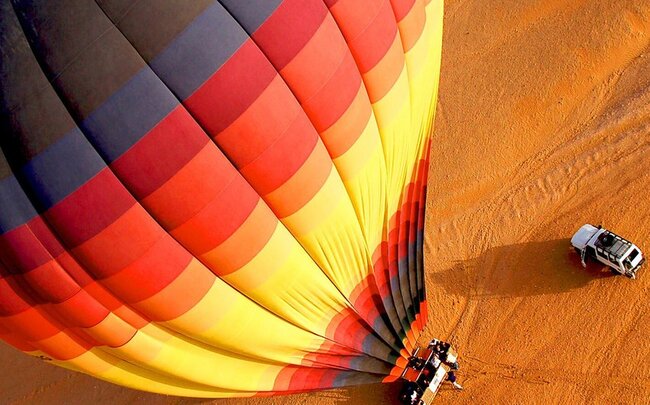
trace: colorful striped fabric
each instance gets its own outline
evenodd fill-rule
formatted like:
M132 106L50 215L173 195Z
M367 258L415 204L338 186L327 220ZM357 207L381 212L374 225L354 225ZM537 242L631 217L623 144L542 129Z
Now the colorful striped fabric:
M253 396L395 380L427 319L422 250L428 150L438 86L443 0L139 0L13 0L0 5L1 154L0 159L0 338L22 351L67 368L138 389L192 397Z

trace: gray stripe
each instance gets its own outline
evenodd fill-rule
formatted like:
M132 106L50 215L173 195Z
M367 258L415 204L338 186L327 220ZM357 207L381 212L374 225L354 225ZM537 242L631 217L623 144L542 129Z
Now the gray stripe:
M400 283L400 274L398 271L398 274L390 278L390 283L391 291L395 304L395 308L401 324L402 328L405 332L409 327L409 322L404 320L408 319L406 312L406 306L402 294Z
M332 388L348 386L365 384L378 383L382 381L382 376L377 375L368 373L350 372L341 371L335 378L332 384Z
M388 345L381 340L374 334L371 333L366 336L362 342L362 346L363 352L368 354L374 357L382 359L388 359L393 351Z
M355 356L350 359L350 369L358 371L374 373L379 374L390 374L391 366L385 361L380 360L369 356ZM389 363L394 364L394 361Z
M216 72L236 51L249 37L223 6L216 3L199 16L182 32L171 43L168 47L152 60L151 67L174 93L183 101L187 98Z
M178 102L160 80L149 68L145 67L110 97L81 123L81 128L106 161L111 162L118 158L128 149L144 136L177 106Z
M392 330L388 327L386 321L382 316L378 316L373 323L372 327L384 340L389 342L389 346L394 350L398 350L401 346L401 342L396 338L400 337Z
M410 289L411 277L415 278L415 274L413 273L414 269L409 268L408 255L398 261L398 270L399 286L402 297L402 301L404 306L409 324L415 320L415 314L413 311L413 303L414 301Z
M416 243L416 262L417 268L416 273L417 279L416 277L418 292L418 298L420 302L426 297L425 287L424 272L424 257L423 253L424 237L424 229L417 230Z
M396 310L394 301L391 293L387 297L382 297L382 301L388 318L393 329L397 334L400 339L404 339L405 335L403 328L399 320L399 315Z
M256 31L277 8L282 1L283 0L250 0L246 1L238 0L219 0L246 30L251 35Z

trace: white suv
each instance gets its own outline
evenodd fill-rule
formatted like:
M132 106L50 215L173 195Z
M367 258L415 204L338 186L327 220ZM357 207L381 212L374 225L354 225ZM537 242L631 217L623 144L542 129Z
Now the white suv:
M571 240L571 244L581 256L583 267L587 257L592 258L608 266L617 272L634 279L638 270L645 261L642 253L638 247L629 241L599 226L595 227L589 224L585 224L575 233Z

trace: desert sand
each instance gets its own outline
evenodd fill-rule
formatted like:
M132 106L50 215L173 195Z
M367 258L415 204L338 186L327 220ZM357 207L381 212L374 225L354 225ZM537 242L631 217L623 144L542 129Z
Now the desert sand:
M569 238L583 222L600 223L635 242L650 254L650 3L646 0L591 1L583 0L447 0L441 84L430 171L426 232L427 285L431 316L422 341L433 337L450 338L460 351L462 392L443 389L436 403L650 403L650 271L646 265L634 282L593 264L584 270L569 246ZM47 365L0 343L0 404L192 404L241 405L319 404L396 404L399 385L373 385L291 396L211 401L159 396L126 389Z

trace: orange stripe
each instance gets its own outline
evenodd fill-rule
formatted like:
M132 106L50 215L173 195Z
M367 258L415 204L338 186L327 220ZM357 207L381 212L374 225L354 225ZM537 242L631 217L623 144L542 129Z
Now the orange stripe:
M154 192L142 200L142 205L157 218L158 222L166 229L173 229L191 218L210 202L214 200L215 196L222 190L224 185L233 179L237 172L213 143L208 143L194 158L183 167L172 177Z
M360 86L357 94L348 108L340 118L330 127L321 133L321 137L332 159L334 159L344 154L357 140L367 125L372 113L372 108L370 103L364 86Z
M235 176L232 182L227 185L214 199L199 212L186 222L169 233L180 242L184 247L197 256L211 250L222 243L236 231L251 213L259 200L259 196L241 176Z
M240 168L246 165L263 153L268 147L288 129L302 109L282 78L278 74L269 85L251 105L230 125L215 137L217 143L236 167ZM247 142L241 141L244 136Z
M321 132L337 121L345 112L353 101L359 90L362 84L362 79L353 56L349 53L346 53L341 63L329 79L319 91L301 104L305 112L309 117L317 131Z
M22 336L27 340L35 342L41 340L51 337L60 332L60 328L52 322L47 314L40 307L32 307L20 313L2 318L3 324L13 332Z
M81 329L99 343L99 344L111 347L119 347L127 343L138 330L134 328L114 314L110 313L107 317L98 324L90 328Z
M112 311L119 317L124 320L137 329L141 329L147 325L151 321L147 318L145 318L126 305L123 305Z
M212 250L200 256L200 259L205 263L219 276L224 276L234 272L252 260L262 249L270 239L278 223L277 219L261 199L245 221L228 239Z
M338 0L331 8L331 12L339 23L341 30L349 43L366 30L378 14L382 5L389 0L368 0L364 1L356 0Z
M365 73L374 68L385 55L389 49L396 34L397 35L398 29L390 3L385 2L371 23L361 34L348 42L361 73Z
M264 196L264 198L279 218L284 218L296 212L310 201L320 190L330 174L332 167L332 162L322 143L318 142L315 148L300 169L288 180L280 187L274 191Z
M404 66L405 60L399 35L396 35L391 46L386 54L376 66L363 75L370 98L373 104L383 98L391 89L398 79Z
M107 277L120 271L137 260L157 243L163 235L163 232L155 221L150 218L139 205L134 205L125 212L111 224L94 236L75 248L71 252L75 258L85 265L86 271L97 278Z
M167 233L162 233L162 237L157 243L134 262L117 273L102 280L102 283L122 301L127 303L138 302L154 295L163 289L180 275L193 257Z
M135 309L147 314L153 321L166 321L177 318L191 309L205 296L215 281L215 276L209 271L197 260L193 259L177 278L175 279L162 290L151 297L131 305Z
M349 52L348 47L332 17L328 14L312 37L290 63L285 66L280 72L287 82L298 99L301 103L307 100L319 91L341 64L344 56Z
M63 361L75 358L81 355L88 350L65 332L62 332L55 335L34 343L39 349L55 359Z
M426 22L426 14L423 2L422 0L417 0L415 5L411 9L407 15L397 24L400 32L404 53L408 52L417 42L424 30Z
M241 174L255 189L259 195L265 195L280 187L299 170L317 145L319 137L305 113L297 114L296 119L283 134L271 144L254 160L239 170ZM264 128L257 129L263 132Z

